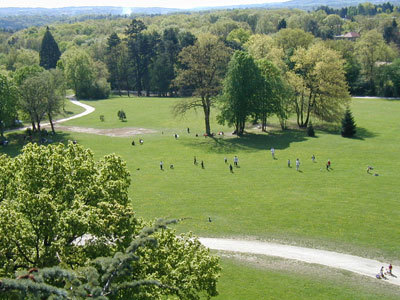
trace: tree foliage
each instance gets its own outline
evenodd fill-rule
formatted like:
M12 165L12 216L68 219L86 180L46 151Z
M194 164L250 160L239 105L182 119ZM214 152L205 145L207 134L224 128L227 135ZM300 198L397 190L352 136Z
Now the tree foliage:
M230 56L230 50L216 36L210 35L201 35L193 46L189 46L183 49L179 56L179 61L182 67L178 71L178 75L176 79L175 84L183 89L192 89L194 97L196 98L181 102L176 105L174 109L176 115L184 114L187 110L198 107L203 109L205 120L205 130L207 134L211 134L210 123L210 119L211 107L213 106L215 97L221 90L221 83L226 70L226 66Z
M5 128L11 126L15 120L17 115L17 107L18 95L16 87L13 85L12 81L5 76L0 74L0 134L3 138L4 130Z
M263 84L264 82L259 69L255 63L253 58L247 53L242 51L236 51L229 63L228 70L224 83L223 94L221 97L221 113L218 117L219 123L227 123L235 127L235 133L238 135L243 135L247 117L252 113L263 93Z
M48 69L56 68L58 60L60 59L61 53L59 49L58 45L54 39L49 29L49 27L47 27L42 42L39 54L40 56L40 64L43 68Z
M345 105L349 102L349 96L343 66L343 61L337 52L326 48L319 43L312 46L307 50L301 48L296 51L291 59L294 64L294 71L287 74L288 80L294 91L293 103L296 114L299 127L307 127L311 114L322 120L329 121L338 121L343 114ZM324 53L323 57L320 53Z
M351 109L347 109L342 120L342 124L341 135L344 137L353 137L356 133L356 125L352 114L350 110Z
M0 190L0 212L2 216L0 223L0 276L9 278L0 279L0 295L20 299L148 299L163 299L167 296L174 296L183 299L198 299L202 296L210 297L217 295L216 285L220 270L218 258L210 255L209 251L191 234L178 235L166 225L178 222L159 220L146 225L143 221L135 218L128 197L129 175L125 163L116 155L107 155L98 161L94 160L92 152L76 144L69 143L67 147L61 144L44 147L30 144L24 147L22 154L15 158L0 156ZM17 279L11 279L15 271Z

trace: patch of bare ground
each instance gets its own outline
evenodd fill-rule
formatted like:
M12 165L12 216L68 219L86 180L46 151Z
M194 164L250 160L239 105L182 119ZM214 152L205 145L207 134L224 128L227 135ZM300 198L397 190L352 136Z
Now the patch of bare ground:
M92 128L73 126L62 126L56 125L57 130L91 134L102 135L113 137L130 137L136 135L141 135L145 134L156 133L156 131L151 129L131 127L121 128L102 129Z

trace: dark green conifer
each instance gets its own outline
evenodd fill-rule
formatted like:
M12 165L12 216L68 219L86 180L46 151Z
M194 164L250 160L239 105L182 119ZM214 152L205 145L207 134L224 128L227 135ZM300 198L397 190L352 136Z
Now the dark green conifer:
M307 129L307 135L311 137L315 137L315 132L311 121L310 121L308 126Z
M355 135L356 131L356 125L354 119L350 110L348 108L345 113L344 117L342 120L342 126L341 135L344 137L352 137Z
M47 27L42 41L41 48L39 53L40 57L40 64L43 68L48 69L56 68L57 61L58 61L61 55L61 53L58 46L51 33L49 29L49 27Z

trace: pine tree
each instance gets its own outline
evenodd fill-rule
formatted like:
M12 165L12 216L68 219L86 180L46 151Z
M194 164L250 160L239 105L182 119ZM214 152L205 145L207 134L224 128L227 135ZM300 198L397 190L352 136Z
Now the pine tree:
M56 68L57 61L58 61L61 55L61 53L58 46L51 33L49 29L49 27L47 27L46 31L43 38L39 55L40 55L40 66L41 66L46 69Z
M345 113L344 117L342 120L342 126L341 135L344 137L352 137L355 135L356 131L356 125L354 119L350 110L348 108Z
M277 28L278 32L280 29L284 29L287 28L287 23L285 19L284 18L282 19L278 22Z

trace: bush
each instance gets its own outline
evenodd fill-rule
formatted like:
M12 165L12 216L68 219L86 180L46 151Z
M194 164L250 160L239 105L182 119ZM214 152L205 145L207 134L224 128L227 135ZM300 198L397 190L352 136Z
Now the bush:
M354 119L350 110L348 108L345 113L344 117L342 120L342 124L341 135L344 137L353 137L356 133L356 125Z
M125 112L121 109L122 110L119 110L117 114L119 119L122 121L126 121L126 116Z
M315 137L315 133L312 123L310 122L307 128L307 135L311 137Z

